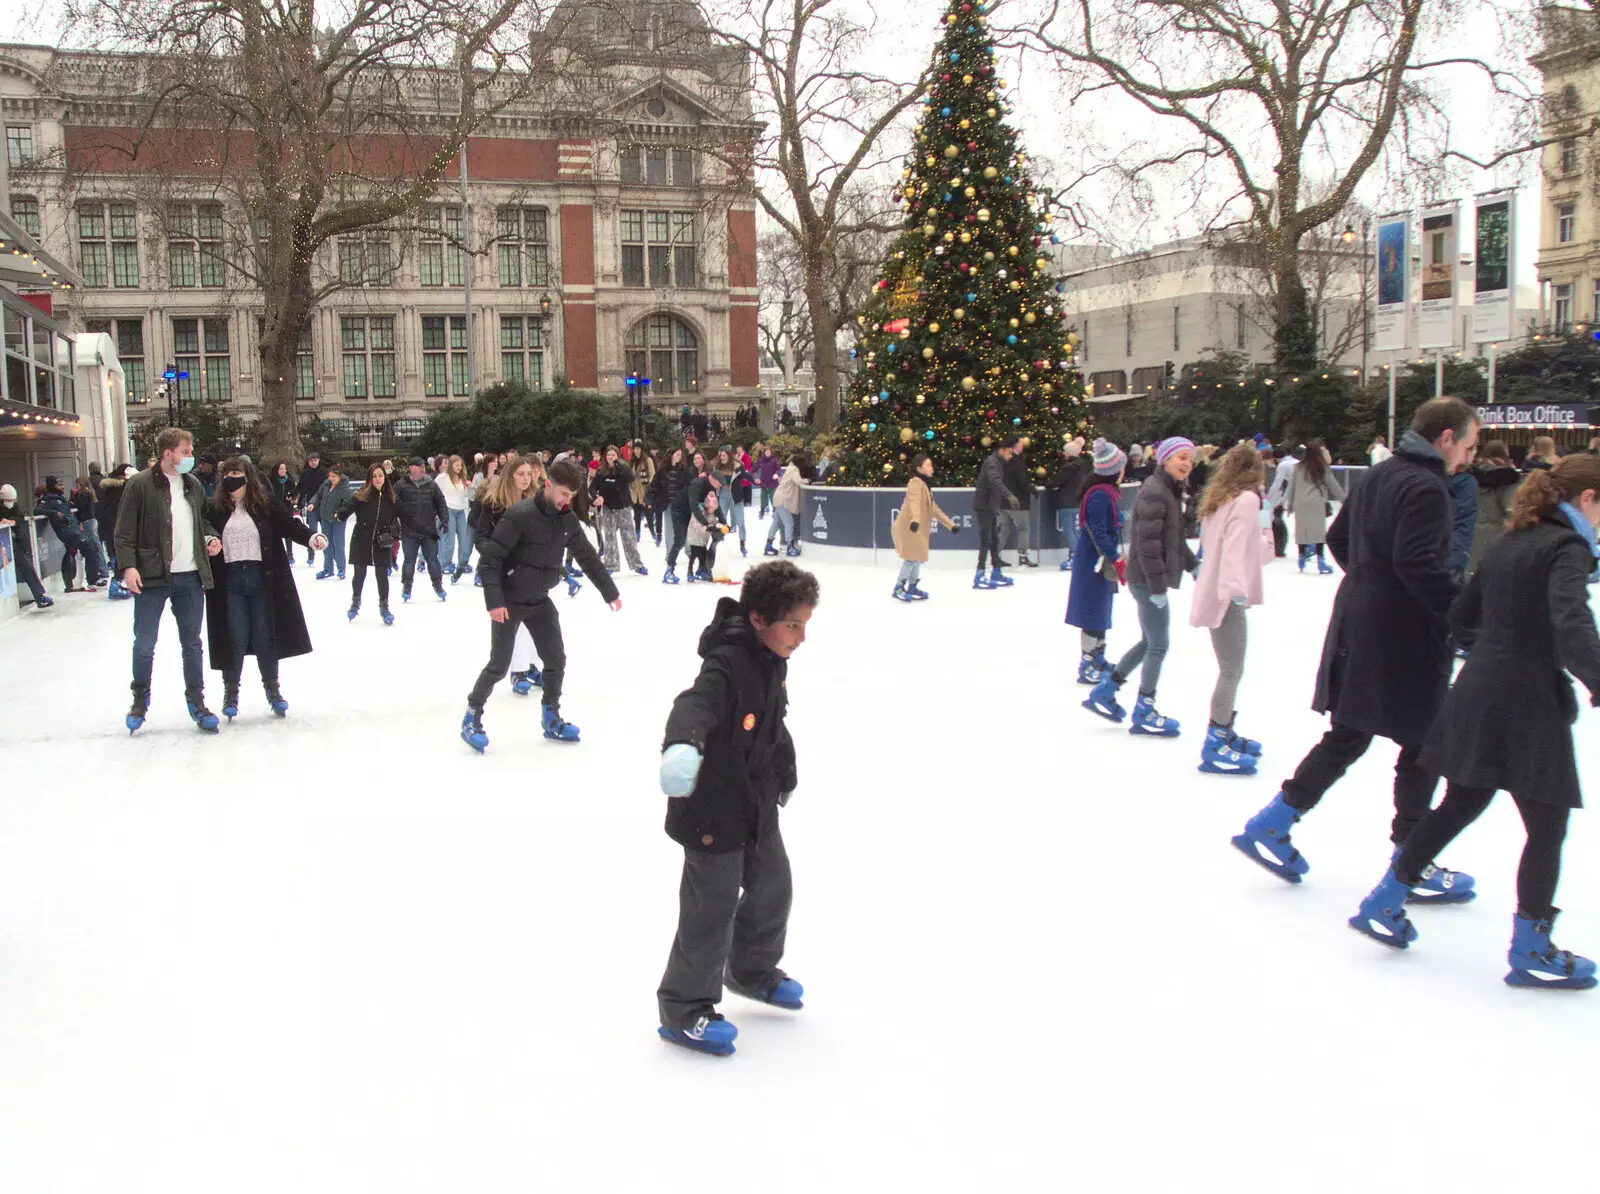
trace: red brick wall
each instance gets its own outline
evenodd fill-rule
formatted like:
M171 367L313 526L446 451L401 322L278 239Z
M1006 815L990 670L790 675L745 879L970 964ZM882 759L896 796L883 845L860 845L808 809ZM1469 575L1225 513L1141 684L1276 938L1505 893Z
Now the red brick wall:
M598 387L598 367L596 310L591 296L581 301L567 300L563 305L564 351L565 374L576 387L593 389Z
M757 283L756 221L754 212L746 210L730 210L728 214L728 276L730 288L755 288Z
M759 364L757 307L753 304L734 303L729 310L730 382L734 387L753 387L759 385Z
M565 285L593 286L596 278L595 263L594 219L593 209L588 205L563 205L560 210L561 276Z

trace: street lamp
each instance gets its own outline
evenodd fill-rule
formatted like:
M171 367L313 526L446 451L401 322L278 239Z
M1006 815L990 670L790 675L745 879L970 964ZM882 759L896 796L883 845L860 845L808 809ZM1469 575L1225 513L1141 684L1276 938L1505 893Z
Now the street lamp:
M1362 322L1361 339L1361 379L1364 387L1368 370L1369 336L1368 282L1367 273L1371 256L1369 240L1370 218L1363 217L1360 234L1362 245L1361 268L1361 318ZM1346 246L1353 244L1357 235L1355 228L1348 222L1340 237Z

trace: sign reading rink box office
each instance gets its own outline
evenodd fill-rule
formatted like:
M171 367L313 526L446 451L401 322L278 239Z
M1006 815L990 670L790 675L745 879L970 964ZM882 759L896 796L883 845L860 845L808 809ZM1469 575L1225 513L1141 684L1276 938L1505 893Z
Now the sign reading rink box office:
M1498 404L1477 406L1476 410L1483 425L1487 427L1592 427L1595 408L1583 403L1551 403L1547 404Z
M799 537L804 542L837 547L893 551L892 527L904 498L905 488L854 488L809 486L804 487ZM934 500L961 531L953 536L935 521L930 540L931 551L977 551L976 517L972 509L973 489L934 487ZM1055 516L1042 493L1037 492L1030 513L1032 547L1041 551L1064 546L1064 540L1055 527Z

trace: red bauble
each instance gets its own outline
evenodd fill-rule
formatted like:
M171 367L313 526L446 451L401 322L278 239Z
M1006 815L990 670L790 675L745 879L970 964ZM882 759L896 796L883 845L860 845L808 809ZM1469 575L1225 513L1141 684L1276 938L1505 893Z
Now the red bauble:
M941 77L941 82L945 83L949 83L951 80L951 76L948 74L942 74Z
M997 413L994 409L990 409L987 413L987 417L992 420L997 417Z
M966 147L969 152L976 151L978 147L976 141L969 141Z

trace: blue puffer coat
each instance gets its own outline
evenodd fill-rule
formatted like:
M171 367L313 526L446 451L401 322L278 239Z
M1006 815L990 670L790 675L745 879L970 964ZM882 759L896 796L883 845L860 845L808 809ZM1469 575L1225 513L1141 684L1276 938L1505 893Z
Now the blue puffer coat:
M1080 510L1081 529L1073 561L1069 598L1065 622L1094 633L1102 633L1111 628L1112 608L1118 585L1100 575L1101 561L1108 558L1114 561L1120 558L1122 517L1120 509L1120 494L1115 484L1098 477L1085 491Z

